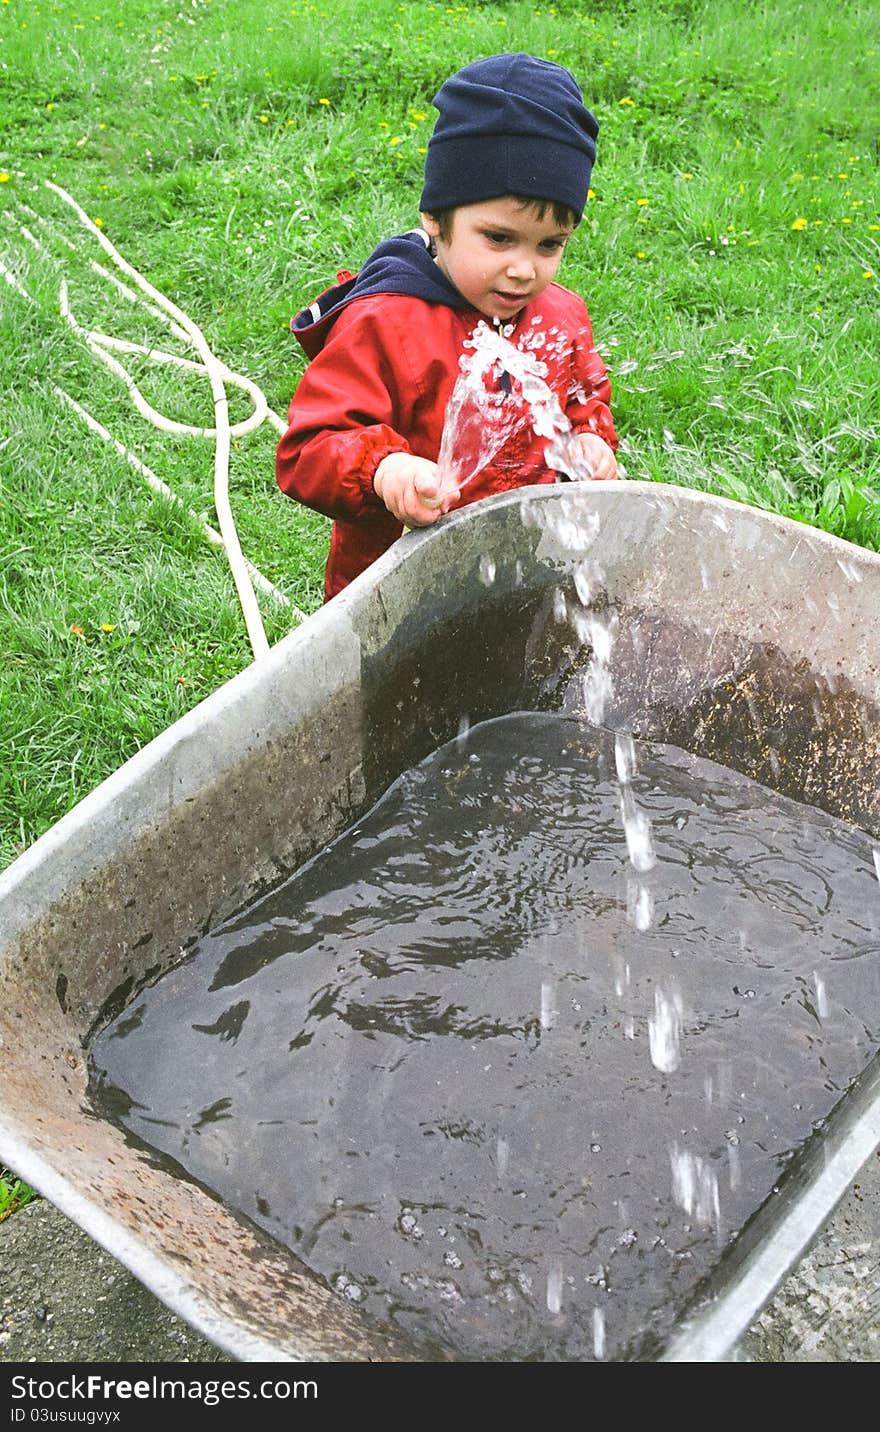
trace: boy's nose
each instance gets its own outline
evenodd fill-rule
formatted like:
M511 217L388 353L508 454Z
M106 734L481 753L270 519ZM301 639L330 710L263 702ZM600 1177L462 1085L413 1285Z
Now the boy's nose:
M535 276L536 272L533 262L528 254L522 253L511 258L507 266L506 272L508 277L521 281L530 282Z

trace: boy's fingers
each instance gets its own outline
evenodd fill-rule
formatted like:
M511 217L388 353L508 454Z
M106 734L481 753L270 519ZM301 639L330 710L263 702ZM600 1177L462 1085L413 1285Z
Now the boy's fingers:
M430 499L434 499L438 496L440 488L440 481L434 474L419 474L415 477L414 484L414 488L418 497Z

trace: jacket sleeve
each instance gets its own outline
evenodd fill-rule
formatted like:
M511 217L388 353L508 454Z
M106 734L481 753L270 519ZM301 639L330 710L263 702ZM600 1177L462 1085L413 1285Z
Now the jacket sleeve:
M406 421L406 403L402 400L400 371L392 361L393 336L372 300L366 298L345 308L334 323L325 346L307 367L290 405L287 430L277 448L275 475L283 492L333 519L352 520L384 509L371 484L377 465L390 453L411 451L400 430Z
M572 370L566 414L576 432L588 432L598 434L615 452L619 444L610 408L611 386L606 367L595 346L589 317L584 307L582 325L579 330L572 357Z

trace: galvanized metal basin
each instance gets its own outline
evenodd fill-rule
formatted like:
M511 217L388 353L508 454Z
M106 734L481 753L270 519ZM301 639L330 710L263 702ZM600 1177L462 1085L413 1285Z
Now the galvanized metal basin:
M473 721L544 706L585 654L553 617L553 593L582 557L543 522L572 503L600 520L589 554L604 576L595 603L618 613L613 699L605 722L703 754L880 837L880 557L778 517L682 489L634 483L525 489L453 514L434 529L409 535L333 603L144 749L42 838L0 878L0 1046L5 1050L0 1155L183 1316L230 1354L244 1360L406 1360L420 1357L399 1335L338 1298L290 1253L190 1181L172 1176L91 1111L85 1087L89 1035L145 982L173 964L186 942L289 873L374 802L394 778L456 733L463 712ZM878 1079L873 1067L834 1115L823 1139L754 1222L713 1290L666 1351L668 1358L724 1358L820 1227L880 1138Z

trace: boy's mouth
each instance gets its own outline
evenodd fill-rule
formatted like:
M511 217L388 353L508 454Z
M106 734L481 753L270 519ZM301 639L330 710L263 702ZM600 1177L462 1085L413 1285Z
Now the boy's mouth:
M513 293L501 290L493 290L493 298L499 303L507 307L514 309L524 306L528 299L528 295L524 293Z

